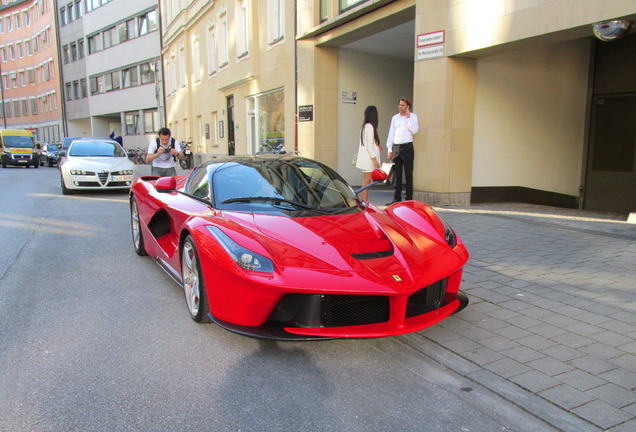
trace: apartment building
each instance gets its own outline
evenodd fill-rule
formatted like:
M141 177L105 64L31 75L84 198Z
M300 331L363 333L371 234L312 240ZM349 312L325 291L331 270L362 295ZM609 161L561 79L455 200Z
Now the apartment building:
M385 140L391 116L397 112L397 99L403 96L412 100L420 121L420 131L415 137L415 198L429 203L467 205L472 202L506 200L625 212L636 212L636 81L633 77L636 64L636 3L632 0L525 0L297 0L298 106L313 106L313 121L298 123L298 145L300 152L327 162L355 184L360 174L350 165L365 106L377 105L380 116L380 132ZM621 37L598 38L592 27Z
M56 0L59 27L65 113L66 117L66 136L122 136L125 147L146 147L149 138L161 127L162 121L160 114L163 104L159 25L159 14L156 0Z
M56 42L55 11L51 3L44 0L35 0L11 1L3 0L0 5L0 83L2 103L0 103L0 126L4 128L32 129L37 143L58 142L62 134L62 111L59 70Z
M294 115L295 111L294 2L290 0L224 0L208 1L186 0L161 0L163 43L162 49L165 83L167 124L178 139L190 141L199 161L217 154L253 154L264 151L295 151Z

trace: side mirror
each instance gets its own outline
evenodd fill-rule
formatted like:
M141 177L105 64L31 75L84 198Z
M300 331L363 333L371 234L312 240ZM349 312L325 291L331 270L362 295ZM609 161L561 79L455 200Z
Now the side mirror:
M374 182L379 181L386 181L388 177L387 173L386 173L380 169L374 169L372 172L372 179Z
M365 186L354 191L355 194L357 195L363 191L372 187L387 180L388 176L385 172L380 169L374 169L372 172L372 182Z
M60 156L58 157L65 157L66 155L66 151L62 150L61 150L56 153Z
M158 179L157 179L155 183L155 189L159 192L167 192L174 191L176 188L176 181L174 177L162 177Z

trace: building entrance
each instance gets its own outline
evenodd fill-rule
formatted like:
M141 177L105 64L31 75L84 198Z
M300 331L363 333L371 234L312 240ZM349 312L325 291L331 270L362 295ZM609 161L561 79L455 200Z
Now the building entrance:
M605 210L626 213L636 210L636 94L598 96L593 99L592 118L592 125L587 174L587 188L585 204L586 208L596 210Z
M612 42L596 42L594 61L594 79L587 167L584 208L594 210L602 210L626 213L636 211L636 81L633 77L633 72L636 68L636 58L633 54L636 49L636 35L628 35L622 39Z

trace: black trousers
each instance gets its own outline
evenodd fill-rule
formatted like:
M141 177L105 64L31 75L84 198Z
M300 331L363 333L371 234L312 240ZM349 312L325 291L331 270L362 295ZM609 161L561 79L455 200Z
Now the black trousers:
M392 149L393 155L392 159L394 163L395 181L394 200L400 201L403 186L402 177L402 173L404 170L406 189L405 200L413 200L413 180L414 158L414 149L412 143L406 143L404 144L394 144Z

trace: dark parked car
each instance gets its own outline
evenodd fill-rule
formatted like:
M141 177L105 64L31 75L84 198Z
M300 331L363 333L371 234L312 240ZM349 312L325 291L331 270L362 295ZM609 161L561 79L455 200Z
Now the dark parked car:
M57 144L44 144L41 149L40 156L40 166L45 164L49 167L53 167L53 164L57 164L57 154L59 147Z

